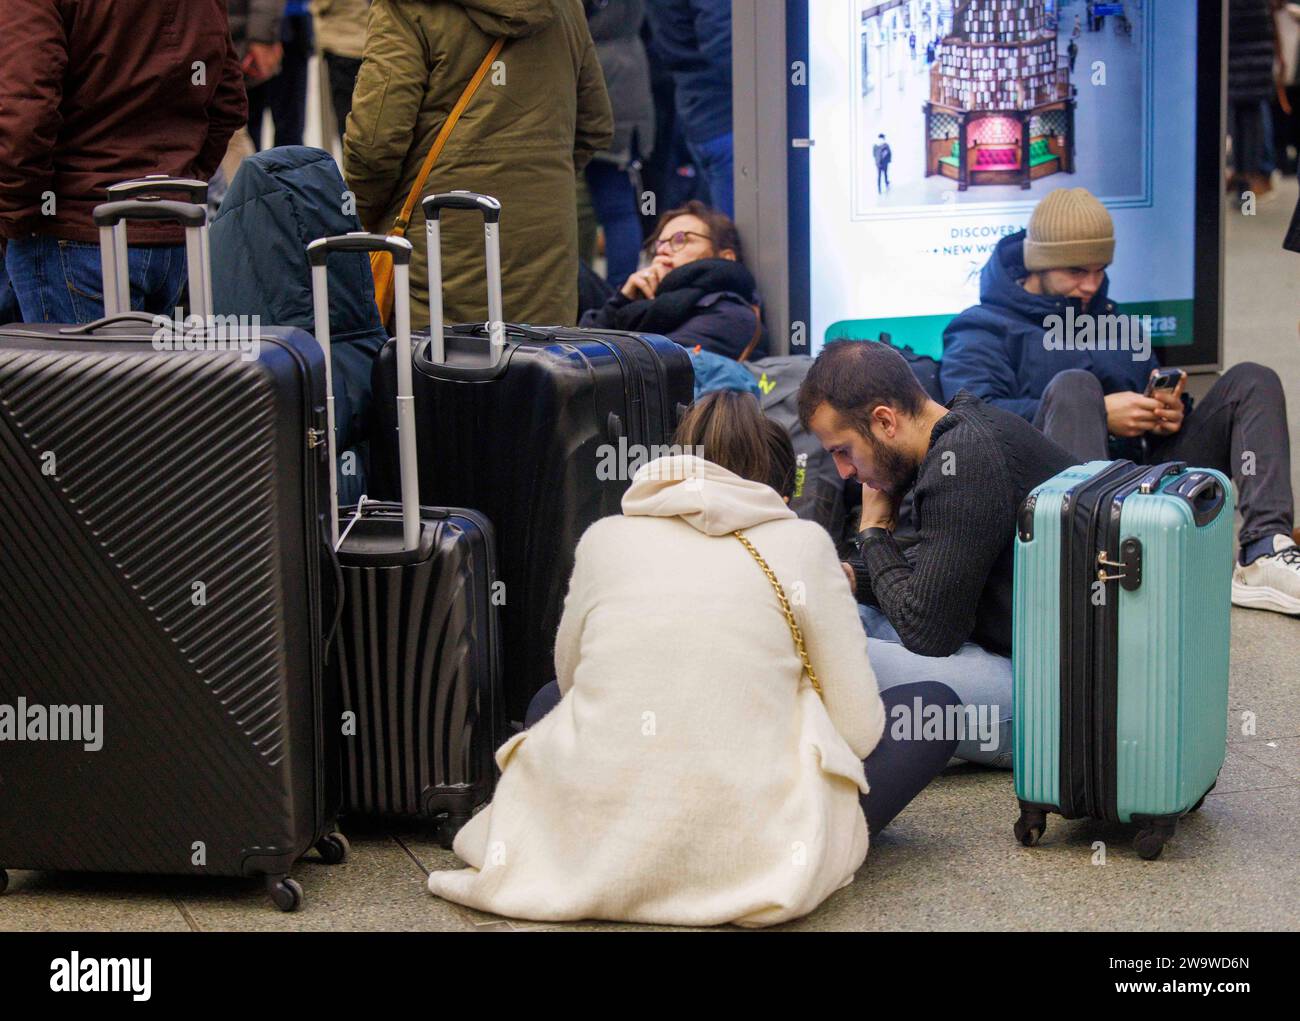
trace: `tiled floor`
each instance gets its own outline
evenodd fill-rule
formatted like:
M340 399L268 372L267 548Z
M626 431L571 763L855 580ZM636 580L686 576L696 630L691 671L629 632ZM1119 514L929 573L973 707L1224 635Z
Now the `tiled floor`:
M875 842L858 879L811 915L784 928L868 930L1174 929L1255 930L1300 929L1300 621L1257 611L1234 610L1228 757L1219 784L1199 813L1184 822L1158 862L1143 862L1133 853L1129 828L1054 818L1040 847L1022 849L1010 835L1016 808L1010 773L955 766L929 787ZM517 931L551 928L612 930L643 927L612 924L545 926L507 921L439 901L425 890L425 871L456 866L455 857L418 832L352 831L353 856L339 867L305 862L295 870L306 894L303 910L285 916L272 908L257 883L204 880L156 880L12 873L9 893L0 898L0 929L403 930ZM1280 372L1289 390L1292 434L1300 439L1300 258L1278 248L1297 192L1293 180L1253 218L1230 215L1226 364L1253 358ZM1243 734L1244 713L1254 713L1255 733ZM1300 484L1300 455L1292 471Z

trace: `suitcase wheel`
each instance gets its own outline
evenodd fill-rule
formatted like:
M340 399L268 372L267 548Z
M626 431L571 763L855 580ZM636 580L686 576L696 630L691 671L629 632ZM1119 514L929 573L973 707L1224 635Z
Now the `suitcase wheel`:
M0 894L3 894L7 889L9 877L7 871L0 869Z
M297 881L287 876L268 876L266 880L267 890L275 905L283 912L290 912L295 911L301 906L303 899L303 891Z
M1140 829L1134 839L1134 848L1143 860L1154 860L1159 857L1167 840L1173 835L1173 828L1157 827Z
M323 862L329 865L339 864L346 861L350 853L350 844L346 837L340 832L335 831L326 835L315 845L315 849L320 855Z
M1038 809L1022 808L1020 816L1013 828L1016 839L1025 847L1033 847L1040 841L1046 830L1046 813Z

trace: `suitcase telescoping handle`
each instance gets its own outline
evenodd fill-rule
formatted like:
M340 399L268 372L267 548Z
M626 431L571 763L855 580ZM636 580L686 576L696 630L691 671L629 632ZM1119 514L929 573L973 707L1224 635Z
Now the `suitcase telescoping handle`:
M1187 469L1186 462L1176 461L1161 464L1152 468L1141 480L1138 489L1141 494L1146 495L1153 493L1160 484L1166 477L1179 474Z
M186 202L207 206L208 197L208 183L195 179L170 177L161 173L117 183L107 188L107 200L111 202L130 199L158 201L168 194L181 194ZM117 274L119 311L127 311L130 307L128 254L125 222L114 227L114 251ZM206 223L202 231L203 259L204 265L210 265L210 255L208 247L208 229Z
M93 217L99 231L105 311L108 316L130 311L129 286L124 253L119 259L115 241L115 229L128 221L167 221L180 223L186 229L186 248L191 312L207 322L212 315L210 276L206 241L207 211L205 206L175 201L128 199L101 204L94 208Z
M421 201L426 220L430 325L430 358L433 363L445 362L444 315L442 289L441 216L442 209L478 210L483 216L488 294L488 329L490 340L490 366L495 367L501 359L505 345L500 256L499 222L502 204L493 197L467 191L460 190L428 196Z
M420 537L420 512L413 390L409 268L413 248L408 240L400 237L357 232L314 240L306 247L312 272L315 335L324 353L326 367L331 537L334 547L339 543L338 491L334 394L331 364L327 260L331 252L360 252L387 251L392 257L394 265L394 306L396 323L398 432L404 550L418 549Z

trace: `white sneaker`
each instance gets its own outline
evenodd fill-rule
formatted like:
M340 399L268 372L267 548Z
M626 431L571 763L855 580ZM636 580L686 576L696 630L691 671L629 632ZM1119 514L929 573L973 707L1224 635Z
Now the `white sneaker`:
M1273 539L1274 552L1258 558L1252 563L1243 567L1239 562L1234 566L1231 601L1234 605L1250 608L1264 609L1282 613L1300 615L1300 549L1290 537L1278 534Z

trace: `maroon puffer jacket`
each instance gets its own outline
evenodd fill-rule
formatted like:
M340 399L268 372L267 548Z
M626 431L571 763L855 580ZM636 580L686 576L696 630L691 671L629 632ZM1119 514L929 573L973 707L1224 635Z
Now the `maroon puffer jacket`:
M225 0L0 0L0 237L15 238L38 233L69 240L96 241L91 212L111 183L155 173L209 180L224 155L231 134L247 120L247 106L241 69L229 35ZM175 244L183 240L180 227L145 223L130 226L131 244Z

